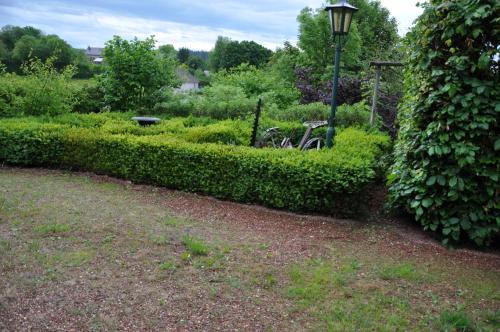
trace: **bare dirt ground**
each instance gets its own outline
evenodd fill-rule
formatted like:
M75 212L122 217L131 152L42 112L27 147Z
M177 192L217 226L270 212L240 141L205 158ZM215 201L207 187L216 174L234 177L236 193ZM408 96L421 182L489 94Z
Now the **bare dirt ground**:
M80 331L85 330L169 330L173 331L212 330L286 331L291 330L436 330L457 328L457 318L473 329L491 331L500 330L500 255L493 250L484 252L468 249L449 250L412 225L383 219L367 222L297 214L223 201L204 196L148 186L91 174L34 169L0 168L0 330Z

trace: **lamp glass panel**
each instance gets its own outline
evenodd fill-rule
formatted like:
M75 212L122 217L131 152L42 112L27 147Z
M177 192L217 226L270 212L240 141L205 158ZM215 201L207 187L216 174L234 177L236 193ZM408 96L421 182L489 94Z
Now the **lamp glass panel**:
M349 31L353 14L353 12L349 10L346 10L345 13L344 25L343 29L343 33L347 34Z
M342 28L341 24L342 18L342 11L338 10L340 11L335 10L334 12L333 10L333 24L334 22L333 29L334 33L342 33Z

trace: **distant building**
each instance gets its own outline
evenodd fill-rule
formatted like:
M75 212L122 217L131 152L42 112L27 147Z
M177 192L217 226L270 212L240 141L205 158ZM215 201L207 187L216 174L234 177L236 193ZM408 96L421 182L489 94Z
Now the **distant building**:
M199 80L194 76L187 70L183 68L179 67L176 71L178 77L181 81L182 83L180 87L175 90L179 92L184 92L194 90L199 90Z
M103 48L93 47L88 46L86 50L85 51L86 56L90 59L89 60L93 62L93 63L100 64L103 62L103 56L102 54Z

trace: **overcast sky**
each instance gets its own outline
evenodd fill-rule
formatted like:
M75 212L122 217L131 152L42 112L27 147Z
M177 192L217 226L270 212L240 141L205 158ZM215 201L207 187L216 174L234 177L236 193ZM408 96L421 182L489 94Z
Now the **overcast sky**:
M22 26L30 25L40 29L49 34L56 34L70 43L73 47L84 48L89 45L100 47L115 34L130 39L137 35L140 39L154 34L158 44L173 44L176 48L185 47L195 50L210 50L214 45L217 36L222 35L237 40L253 40L273 50L282 45L284 41L296 42L298 29L296 18L303 7L319 8L323 6L325 0L188 0L91 0L81 1L59 0L46 1L42 0L0 0L0 21L2 26L8 24ZM383 6L389 9L398 22L401 36L407 32L413 21L422 11L416 6L417 0L381 0Z

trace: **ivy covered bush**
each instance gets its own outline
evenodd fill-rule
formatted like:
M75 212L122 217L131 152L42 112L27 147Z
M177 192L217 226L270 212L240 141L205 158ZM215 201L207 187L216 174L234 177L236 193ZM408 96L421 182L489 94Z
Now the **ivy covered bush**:
M445 1L431 0L409 35L409 59L405 74L406 96L399 117L401 129L395 152L395 163L389 176L390 190L393 204L404 206L423 225L424 229L434 231L442 237L444 243L451 244L470 240L479 245L488 245L500 229L500 188L499 184L500 166L500 130L499 126L500 102L500 80L498 47L500 43L500 7L497 0L467 0Z

